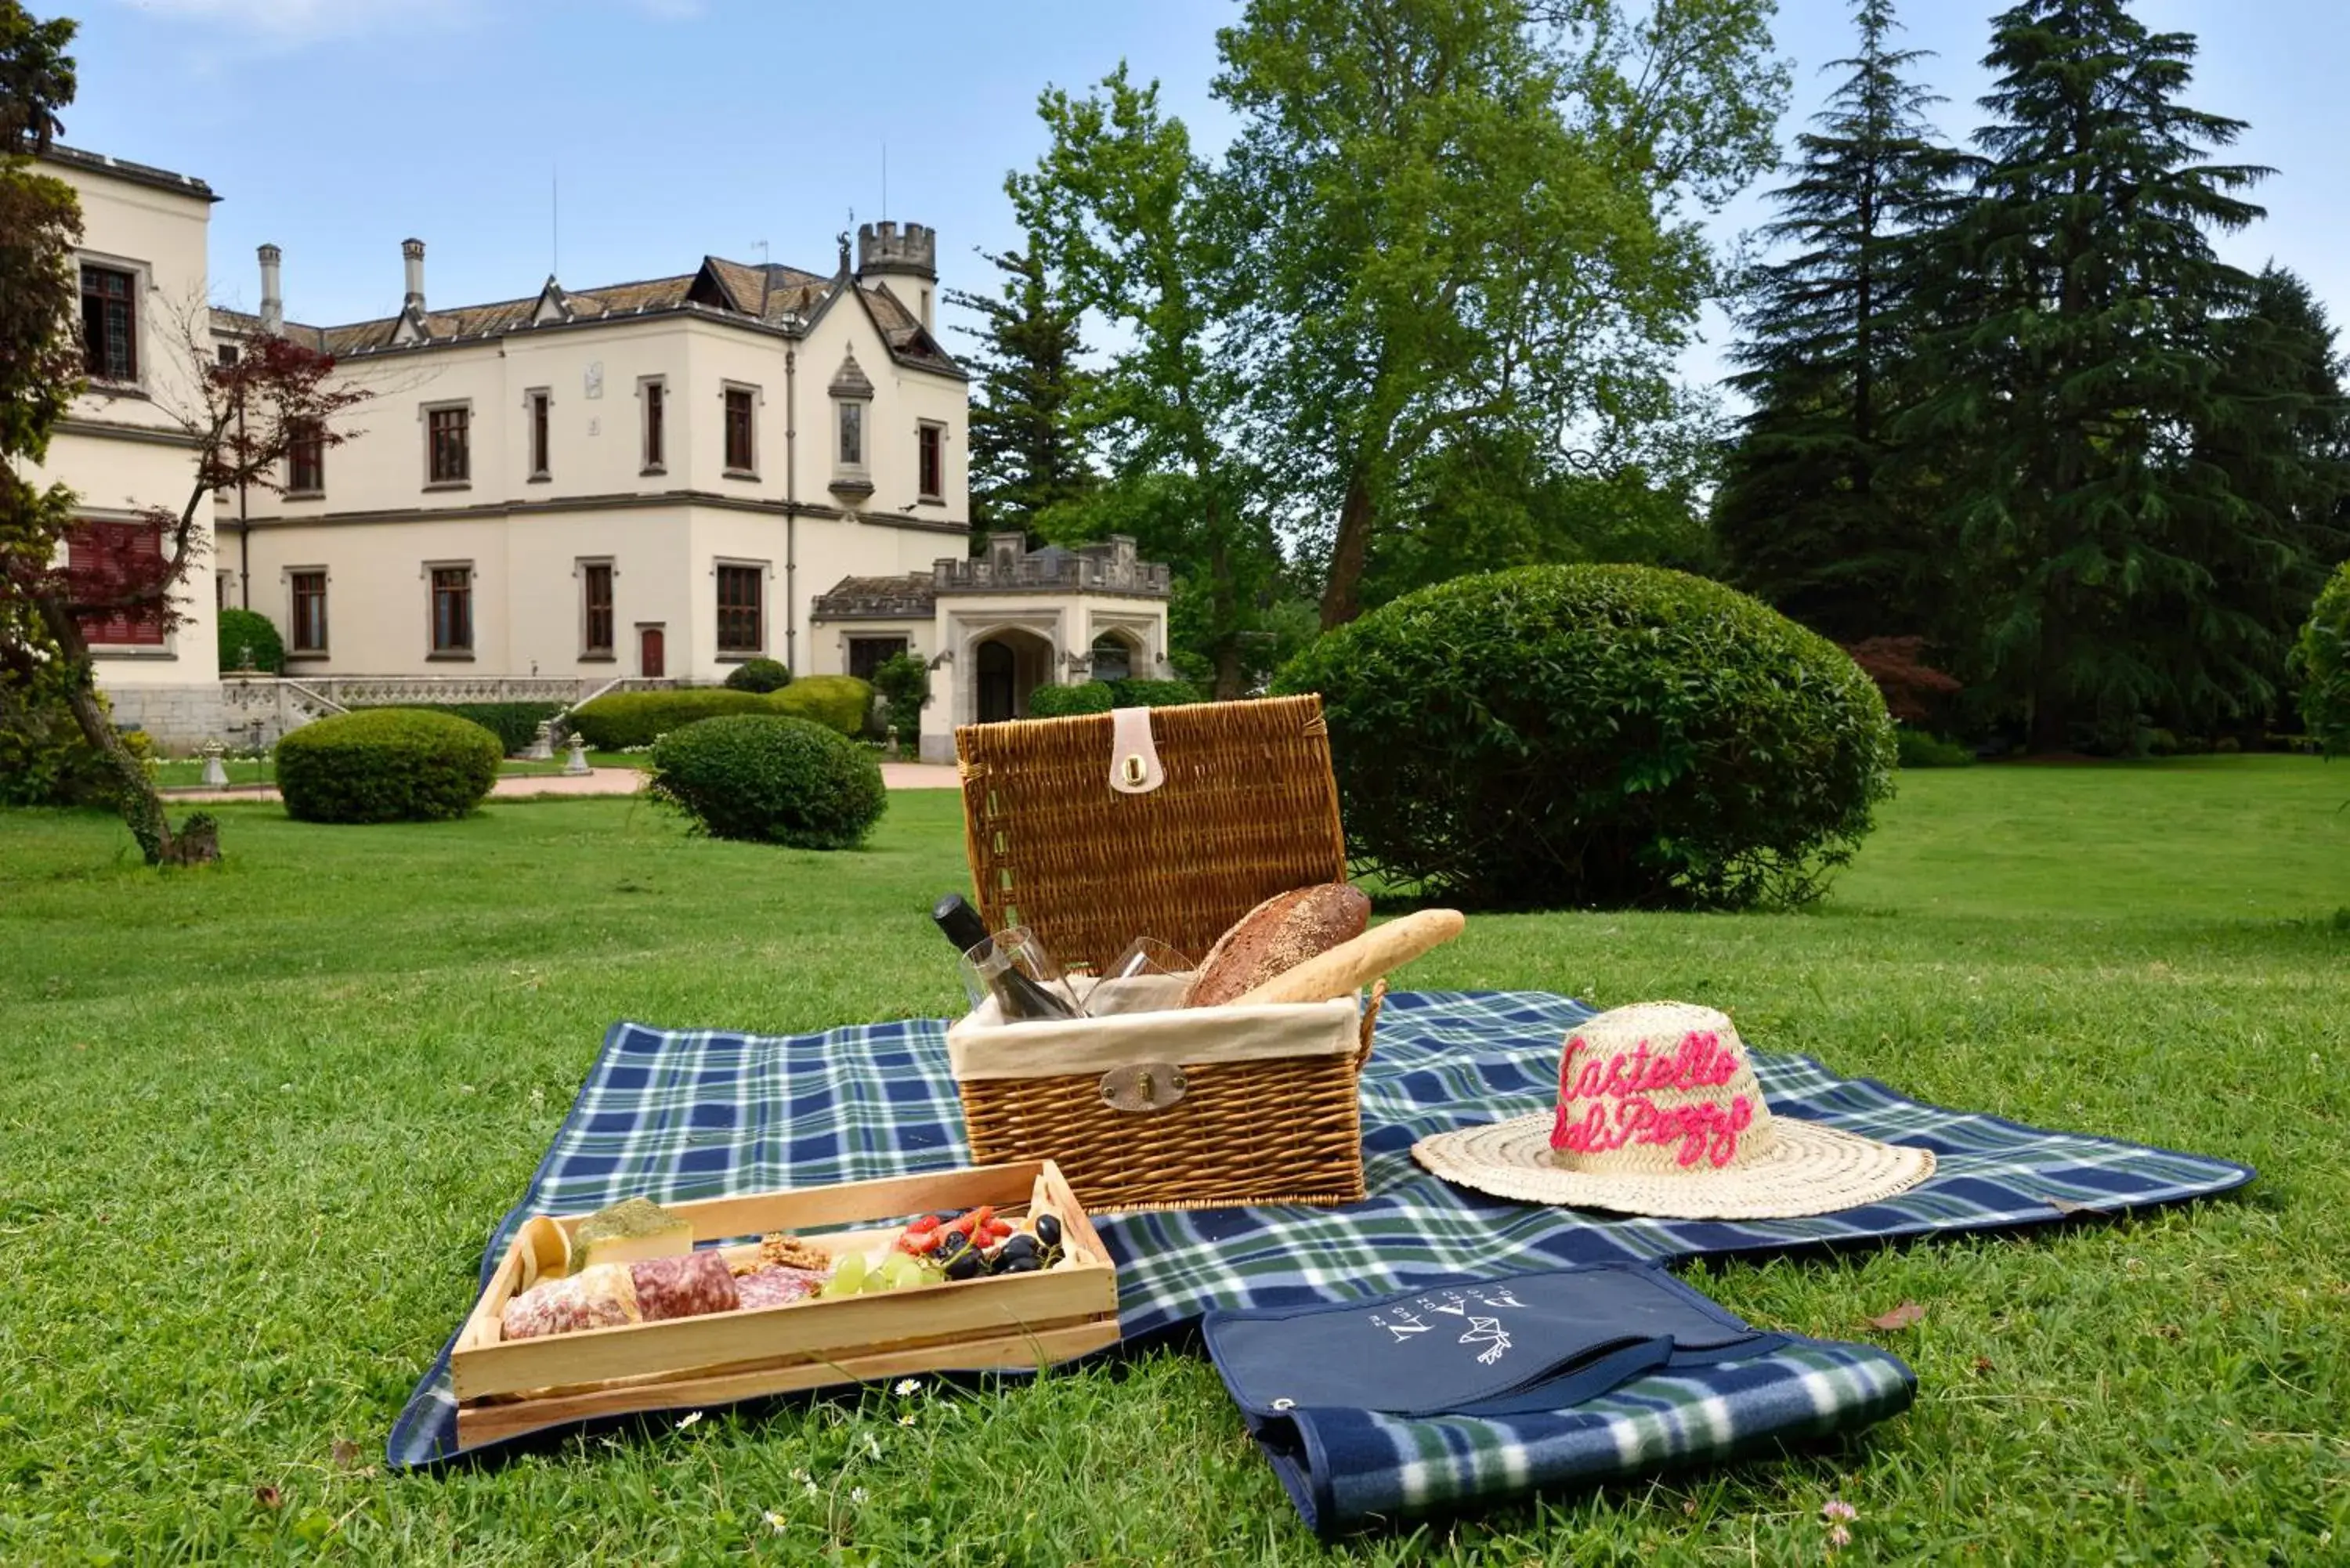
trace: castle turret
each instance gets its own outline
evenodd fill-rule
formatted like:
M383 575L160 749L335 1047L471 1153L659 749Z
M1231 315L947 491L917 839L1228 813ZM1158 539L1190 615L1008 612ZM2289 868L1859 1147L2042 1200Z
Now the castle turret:
M926 330L933 329L932 298L937 279L935 231L927 225L884 221L858 225L857 277L861 284L870 280L889 288L918 318Z

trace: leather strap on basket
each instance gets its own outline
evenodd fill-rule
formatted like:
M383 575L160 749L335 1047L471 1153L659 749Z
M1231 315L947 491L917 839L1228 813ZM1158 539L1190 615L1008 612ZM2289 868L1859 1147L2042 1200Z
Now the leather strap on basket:
M1374 983L1359 1025L1360 1048L1355 1059L1355 1068L1358 1073L1367 1064L1372 1053L1375 1027L1388 989L1388 980L1382 977Z
M1156 752L1151 731L1150 710L1138 707L1113 710L1113 738L1110 781L1113 791L1129 795L1148 793L1163 784L1165 776Z

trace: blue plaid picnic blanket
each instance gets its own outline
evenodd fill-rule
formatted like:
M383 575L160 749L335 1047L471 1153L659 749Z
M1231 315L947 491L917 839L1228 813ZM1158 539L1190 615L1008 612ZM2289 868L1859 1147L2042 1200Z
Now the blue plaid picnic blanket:
M1549 992L1393 992L1361 1084L1367 1199L1341 1209L1275 1206L1106 1216L1097 1226L1119 1266L1121 1329L1129 1346L1192 1324L1206 1310L1365 1297L1472 1276L1594 1262L1669 1260L2049 1223L2083 1211L2111 1212L2229 1191L2253 1179L2249 1166L1920 1105L1871 1080L1840 1078L1809 1057L1751 1053L1773 1110L1937 1152L1935 1178L1882 1202L1808 1219L1735 1222L1627 1219L1498 1199L1443 1183L1409 1158L1412 1142L1433 1131L1549 1106L1564 1033L1593 1010ZM484 1278L513 1231L531 1213L586 1211L635 1194L675 1201L952 1168L969 1161L941 1020L918 1019L781 1038L617 1023L525 1195L494 1231L483 1261ZM391 1468L434 1463L458 1452L445 1346L399 1416L386 1448ZM451 1303L460 1323L471 1302Z
M1543 1273L1512 1274L1361 1302L1207 1314L1206 1346L1257 1442L1305 1523L1326 1539L1349 1531L1495 1503L1551 1487L1721 1459L1772 1445L1856 1429L1907 1409L1917 1380L1904 1362L1880 1348L1756 1331L1654 1263L1591 1265Z

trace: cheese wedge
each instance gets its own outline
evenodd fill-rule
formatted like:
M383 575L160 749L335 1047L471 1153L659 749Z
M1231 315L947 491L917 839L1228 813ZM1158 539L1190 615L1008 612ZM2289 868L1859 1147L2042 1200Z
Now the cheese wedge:
M575 1272L608 1263L627 1263L687 1254L692 1250L693 1235L691 1221L665 1210L640 1195L594 1213L582 1220L572 1234L569 1264Z

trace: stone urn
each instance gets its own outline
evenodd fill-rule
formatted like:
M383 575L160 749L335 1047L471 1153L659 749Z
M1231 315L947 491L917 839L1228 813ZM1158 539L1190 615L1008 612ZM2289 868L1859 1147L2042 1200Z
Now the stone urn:
M587 757L584 740L576 733L568 737L568 756L562 770L566 776L586 776L592 771Z
M537 724L534 740L524 753L525 760L548 761L554 758L553 743L554 720L544 720Z
M211 788L226 788L230 783L223 763L226 748L219 740L207 740L197 750L203 762L202 783L203 786Z

